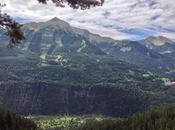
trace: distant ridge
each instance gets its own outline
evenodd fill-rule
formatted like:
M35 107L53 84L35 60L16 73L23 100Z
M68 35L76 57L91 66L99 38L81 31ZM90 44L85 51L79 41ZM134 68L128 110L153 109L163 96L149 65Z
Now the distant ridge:
M157 46L161 46L166 44L167 43L172 43L174 42L166 37L162 36L151 36L143 40L140 41L145 43L143 44L150 45L151 44Z

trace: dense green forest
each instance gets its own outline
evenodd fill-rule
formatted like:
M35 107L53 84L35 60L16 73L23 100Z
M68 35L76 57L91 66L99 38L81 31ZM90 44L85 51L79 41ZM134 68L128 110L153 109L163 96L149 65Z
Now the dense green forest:
M151 110L146 112L134 114L133 116L126 118L115 118L99 116L64 116L46 117L42 117L30 118L34 120L32 121L26 118L16 115L16 114L9 111L8 110L0 109L0 130L37 130L35 129L42 130L175 130L175 105L168 107L162 107ZM38 126L35 125L37 124Z
M91 119L86 121L87 122L78 127L73 127L72 130L175 130L175 106L171 106L167 108L161 107L147 112L134 114L134 115L128 118L122 119L107 118L102 120Z
M66 115L64 116L43 116L39 117L39 116L31 118L37 125L39 129L44 130L175 130L175 105L171 105L173 106L165 107L160 107L146 112L138 113L134 114L134 115L127 118L117 118L102 116L97 115L71 116Z
M27 119L23 117L19 116L14 113L4 109L0 108L0 130L36 130L37 127L35 123L30 120Z

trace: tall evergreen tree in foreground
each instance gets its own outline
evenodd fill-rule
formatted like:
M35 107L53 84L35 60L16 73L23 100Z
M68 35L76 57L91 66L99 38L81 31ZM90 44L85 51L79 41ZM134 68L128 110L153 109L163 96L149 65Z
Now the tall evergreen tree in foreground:
M23 25L18 24L18 23L11 19L9 15L5 13L2 13L2 8L6 5L4 5L0 3L0 31L5 32L5 36L6 35L10 38L9 47L11 47L15 46L15 45L20 43L20 41L24 39L24 36L22 31L21 30L21 26Z
M37 128L36 124L33 122L25 118L21 117L17 115L16 114L4 109L0 108L0 130L36 130Z

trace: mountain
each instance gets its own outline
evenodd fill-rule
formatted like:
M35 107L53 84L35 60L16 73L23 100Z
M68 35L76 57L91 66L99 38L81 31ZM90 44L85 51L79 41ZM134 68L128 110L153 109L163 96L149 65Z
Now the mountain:
M137 66L145 70L162 75L162 76L172 79L170 80L175 80L175 71L174 73L175 67L174 55L175 53L174 46L175 44L169 39L162 36L158 37L151 37L146 40L138 41L131 41L127 40L119 41L111 39L112 38L100 37L99 35L90 33L86 30L78 29L79 28L74 28L74 33L76 33L80 35L102 50L103 52L116 58L120 60ZM156 50L154 49L157 48Z
M149 37L143 40L139 41L140 43L144 45L148 48L152 50L165 56L167 56L173 59L174 60L175 60L174 55L175 57L175 42L167 38L162 36L157 36L159 37Z
M151 49L152 48L153 50L155 46L164 46L164 45L173 43L173 41L163 36L156 36L158 37L154 36L151 36L145 39L140 41L141 42L145 43L143 44L145 45Z
M36 50L31 50L36 52L38 48L43 49L44 47L43 45L48 43L49 41L50 43L60 40L58 39L53 39L52 36L57 35L68 35L68 36L73 34L80 37L95 46L104 53L109 55L112 56L118 60L120 60L137 66L144 70L150 71L154 73L159 74L164 77L169 78L173 81L175 79L175 75L174 48L174 44L168 44L172 41L162 36L155 38L157 37L151 37L147 39L145 44L144 40L140 41L132 41L126 40L120 41L114 40L110 38L104 37L98 36L100 35L90 33L88 30L85 30L77 28L71 26L67 23L57 18L53 18L53 19L47 22L45 22L35 23L35 22L24 25L24 29L26 36L30 42L25 43L23 50L26 46L26 49L34 49ZM48 30L45 30L45 34L43 35L47 35L47 31L52 35L46 37L48 41L45 41L45 39L41 39L41 34L34 35L37 37L31 37L27 35L33 33L31 32L36 32L43 29L43 28L47 28L49 26ZM40 48L38 43L33 43L38 41L37 40L42 43L42 47ZM68 46L65 46L60 48L69 51ZM64 42L68 42L65 40L71 41L71 40L64 36ZM7 41L6 38L2 37L1 36L0 40ZM62 30L68 34L62 34ZM157 48L156 50L152 48L155 44L156 46L153 48ZM53 33L56 28L57 32ZM164 45L165 43L165 46L161 46L159 45ZM33 44L29 44L27 43L32 43ZM61 46L63 45L58 45Z
M174 87L166 85L169 81L150 72L141 69L131 64L122 61L110 55L100 47L104 43L115 41L109 38L101 38L100 36L91 34L87 31L72 27L67 23L57 18L50 20L51 21L36 23L30 23L23 26L23 30L25 34L26 39L22 45L12 50L9 50L1 47L0 56L0 104L12 109L18 113L23 114L47 115L62 114L76 114L80 115L85 114L100 114L114 116L127 116L139 111L143 111L153 106L171 103L174 101ZM1 35L0 40L4 45L7 44L5 37ZM161 56L149 50L151 54L161 58ZM136 44L142 47L148 51L148 49L142 45ZM127 48L122 51L130 49L126 47Z
M168 59L170 59L168 60L172 63L175 63L175 42L165 37L161 36L153 37L154 36L150 37L149 37L143 40L139 41L139 43L145 46L149 49L153 51L162 55ZM174 72L175 68L174 64L171 64L174 66L170 67L166 66L167 70L165 75L168 75L168 77L173 79L174 81L175 70Z
M138 42L126 41L118 41L120 42L116 42L106 43L106 42L98 44L97 46L103 50L103 51L112 56L123 61L133 64L145 70L152 71L153 73L162 74L160 75L165 76L169 77L170 76L166 73L175 68L175 62L169 57L163 55L148 48L143 45L139 44ZM174 75L172 75L172 78L175 78Z
M166 55L161 54L150 49L136 41L118 41L108 42L104 41L106 42L96 43L96 46L100 48L101 50L107 54L112 56L122 61L127 62L131 64L135 65L145 70L150 71L172 79L173 80L175 79L175 75L174 73L170 74L169 72L175 69L175 63L172 59L172 58Z

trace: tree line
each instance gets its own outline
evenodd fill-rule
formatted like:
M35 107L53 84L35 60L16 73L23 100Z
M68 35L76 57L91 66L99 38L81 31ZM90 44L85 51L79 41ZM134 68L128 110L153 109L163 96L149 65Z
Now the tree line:
M17 115L14 113L4 109L0 108L0 130L36 130L37 128L36 124L32 121L25 118Z
M175 106L171 106L167 108L163 107L162 107L148 111L147 112L134 114L134 115L128 118L120 118L116 119L112 118L105 119L101 121L96 120L94 119L88 120L82 125L78 127L72 128L72 130L175 130Z

